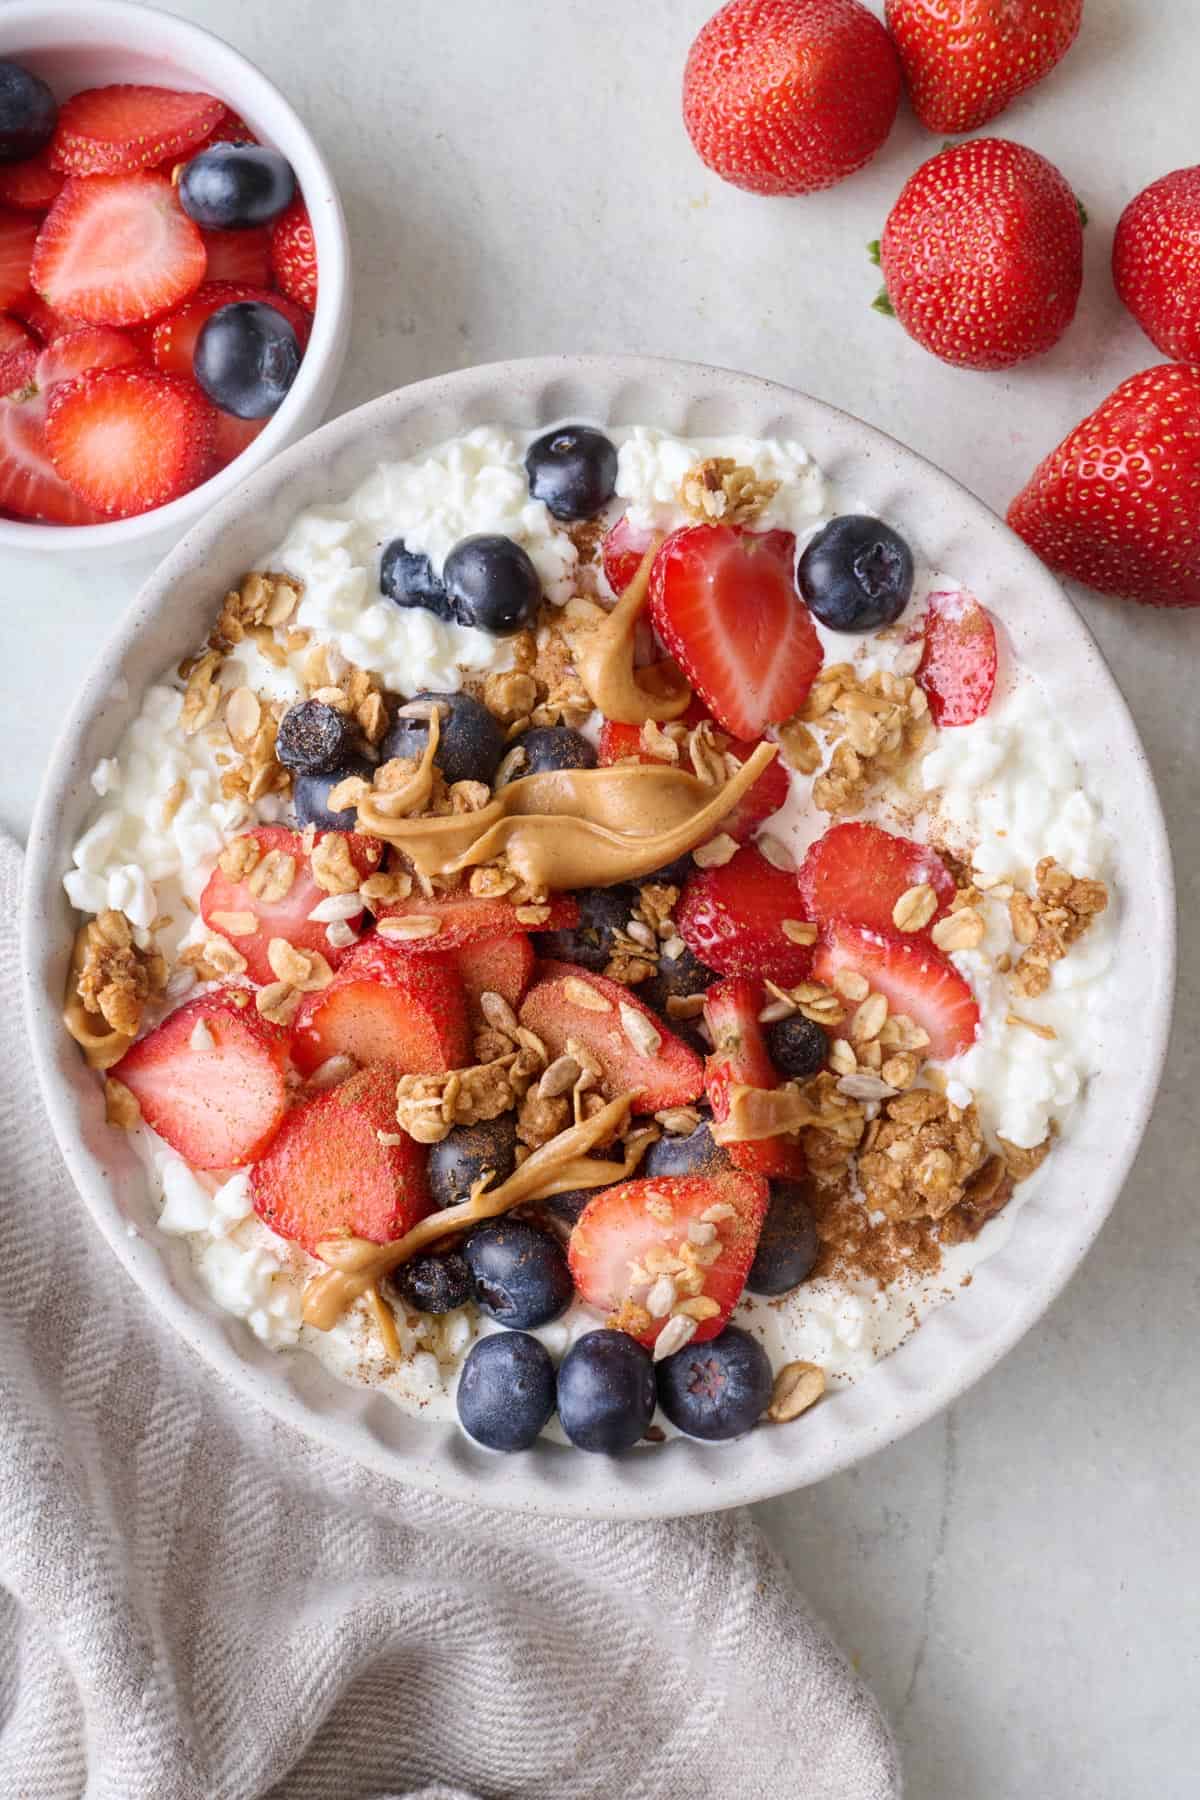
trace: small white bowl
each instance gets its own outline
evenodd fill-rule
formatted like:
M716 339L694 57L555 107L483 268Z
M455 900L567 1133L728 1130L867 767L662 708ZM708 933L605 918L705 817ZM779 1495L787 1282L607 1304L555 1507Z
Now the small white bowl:
M1127 708L1097 648L1054 577L1001 521L956 482L892 439L823 403L762 379L646 357L562 356L453 372L390 394L337 419L281 457L204 519L150 577L95 663L53 755L31 832L23 905L22 957L31 1045L53 1129L82 1197L115 1253L164 1319L244 1395L343 1454L412 1484L499 1507L617 1518L675 1515L753 1502L839 1472L923 1422L980 1378L1040 1316L1078 1265L1119 1194L1149 1117L1165 1053L1174 981L1175 919L1171 861L1154 782ZM1000 617L1017 658L1034 671L1081 754L1116 846L1117 935L1111 981L1097 1025L1102 1061L1043 1171L1029 1184L1006 1243L975 1269L971 1285L941 1307L894 1353L792 1425L757 1429L728 1447L675 1438L660 1448L609 1460L543 1440L524 1455L499 1458L472 1443L454 1422L405 1414L381 1391L344 1386L307 1352L273 1353L205 1293L182 1240L159 1233L151 1185L129 1146L104 1123L103 1091L60 1021L75 925L61 882L94 797L88 778L99 759L113 754L149 683L196 646L224 590L280 541L298 511L344 498L383 460L401 458L488 421L539 430L570 417L611 425L651 424L683 436L722 434L799 439L845 497L896 525L928 564L974 588Z
M122 81L210 92L236 111L258 138L278 149L293 167L311 219L319 268L318 300L311 338L292 389L264 430L232 463L190 493L151 512L101 525L74 527L0 519L0 549L78 557L93 564L100 554L118 561L163 554L196 520L278 452L311 430L324 417L348 348L352 280L345 218L326 159L287 101L254 65L208 31L161 11L123 0L9 0L0 9L0 60L18 61L46 80L60 100L83 88Z

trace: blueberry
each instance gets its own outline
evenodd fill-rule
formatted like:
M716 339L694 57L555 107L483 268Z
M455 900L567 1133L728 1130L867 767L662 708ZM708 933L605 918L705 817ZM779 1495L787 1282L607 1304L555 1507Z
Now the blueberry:
M815 617L830 630L862 633L893 623L904 610L911 595L914 576L913 558L907 543L886 524L869 516L850 514L834 518L808 543L799 562L798 579L800 592Z
M297 774L293 781L293 802L298 824L302 827L312 824L320 830L353 831L357 821L356 809L352 807L336 812L329 811L326 803L331 789L350 776L359 776L369 781L374 773L374 766L364 756L352 755L336 769L322 772Z
M457 1406L460 1422L471 1437L489 1449L510 1453L528 1448L534 1443L555 1410L555 1370L549 1353L537 1339L519 1331L487 1335L475 1343L464 1361L457 1389Z
M703 1118L693 1130L685 1135L665 1134L646 1150L638 1173L649 1178L689 1175L709 1176L733 1166L728 1153L712 1136L710 1119Z
M18 161L32 156L48 142L54 131L58 114L57 102L46 83L20 65L10 62L0 62L0 162Z
M219 142L199 152L185 165L177 188L182 209L197 225L208 229L229 230L263 226L271 222L291 203L295 190L295 177L289 162L275 149L248 142Z
M443 1314L464 1306L474 1299L474 1286L469 1268L462 1254L457 1249L439 1254L429 1254L417 1257L402 1265L394 1277L394 1284L401 1301L412 1311L428 1314Z
M658 1363L658 1400L671 1423L692 1437L712 1441L739 1437L758 1421L770 1400L773 1382L770 1362L760 1342L740 1328L729 1326L717 1337L700 1345L689 1345Z
M626 883L609 887L577 890L575 897L581 915L577 926L532 934L533 947L539 958L571 962L593 972L602 972L614 953L616 932L627 927L637 900L637 891Z
M395 538L385 547L381 557L379 583L381 594L403 608L417 607L428 611L446 622L454 622L454 612L442 581L435 575L429 556L408 550L402 538Z
M504 1114L494 1119L452 1129L446 1137L430 1147L427 1163L427 1181L434 1205L442 1209L464 1203L470 1196L470 1189L488 1170L493 1172L495 1186L506 1180L516 1167L517 1134L514 1115Z
M462 1250L474 1279L479 1307L490 1317L510 1328L527 1329L547 1323L563 1312L573 1297L573 1284L562 1249L553 1237L522 1220L507 1216L477 1227L466 1239Z
M541 581L529 555L509 537L481 534L462 539L444 560L443 580L458 622L501 637L514 634L534 623L541 599Z
M820 1244L814 1219L803 1184L791 1181L775 1180L771 1182L771 1199L754 1260L747 1278L747 1288L756 1294L774 1296L789 1292L808 1278L817 1260Z
M772 1060L782 1074L796 1078L804 1078L817 1074L824 1066L829 1053L829 1040L822 1027L799 1014L770 1023L766 1031L766 1042Z
M193 353L193 370L197 382L218 408L242 419L266 418L276 412L289 392L301 364L300 344L292 324L275 307L261 301L236 301L217 309L207 318L198 335Z
M280 722L276 740L276 757L284 766L301 773L320 773L341 765L352 752L353 732L347 716L320 701L308 700L291 707Z
M505 751L504 732L496 719L481 702L464 693L445 694L421 693L409 705L419 707L436 704L440 709L438 749L435 760L448 784L472 779L490 787ZM381 759L423 756L428 744L428 719L401 711L381 744Z
M537 439L529 448L525 461L531 496L543 502L554 517L565 522L591 518L605 506L615 491L618 463L616 448L602 433L588 426L564 426Z
M545 726L527 729L515 742L525 752L525 760L515 772L521 777L567 770L593 769L597 764L596 750L581 733L565 726Z
M618 1330L604 1329L583 1334L570 1349L559 1367L557 1393L560 1422L570 1442L584 1451L613 1454L632 1447L641 1438L652 1419L655 1406L654 1366L649 1352L633 1338Z
M641 878L642 882L682 887L695 867L691 852L688 852L647 876Z
M716 973L701 962L687 946L675 957L660 956L657 973L638 988L640 996L661 1013L666 1014L668 998L692 998L703 993L719 979Z

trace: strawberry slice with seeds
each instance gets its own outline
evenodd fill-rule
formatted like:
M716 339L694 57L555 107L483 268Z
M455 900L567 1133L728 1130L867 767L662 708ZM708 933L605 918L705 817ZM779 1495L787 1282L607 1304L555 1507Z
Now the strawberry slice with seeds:
M732 1087L742 1085L771 1091L782 1083L771 1059L759 1020L765 997L760 981L740 976L715 985L706 992L704 1014L714 1046L706 1062L705 1085L714 1120L719 1124L730 1117ZM801 1145L783 1136L722 1146L736 1167L760 1176L802 1180L808 1171Z
M813 979L830 986L844 969L859 973L875 992L885 995L892 1013L906 1015L930 1035L929 1057L943 1061L965 1052L975 1040L980 1018L978 1005L967 981L944 955L928 944L884 938L851 925L836 924L828 929L813 961Z
M936 905L919 932L904 932L906 936L927 938L932 925L947 911L956 894L955 881L935 850L866 823L850 822L832 826L810 847L796 876L807 916L821 924L848 922L889 937L897 932L893 912L902 895L923 885L932 888Z
M721 823L719 830L741 844L749 841L762 823L786 803L790 788L788 771L777 755L759 778ZM597 745L598 762L602 767L633 759L644 764L662 766L664 760L645 748L639 726L604 720ZM743 764L759 744L729 738L721 732L718 746ZM701 704L694 700L682 722L690 728L702 722L707 716ZM682 749L679 766L696 773L690 753Z
M200 900L201 915L210 929L227 937L246 960L249 979L265 986L277 980L268 958L271 940L282 939L301 952L319 952L335 970L353 944L343 942L335 915L343 910L315 880L302 835L280 826L259 826L232 841L207 882ZM330 832L315 837L314 848L325 839L342 839L351 865L361 878L377 871L382 851L377 840L358 834ZM241 866L246 870L240 877L226 871ZM354 918L354 926L364 921L365 913Z
M696 1321L693 1342L704 1342L721 1332L744 1288L767 1210L769 1189L766 1180L734 1169L711 1175L635 1179L600 1191L586 1206L572 1232L568 1248L568 1264L580 1298L650 1348L673 1315Z
M0 314L0 355L6 355L15 351L24 351L36 347L34 338L21 320L9 314Z
M74 176L114 175L135 172L186 155L203 142L228 112L223 102L210 95L135 84L118 84L79 91L62 105L47 156L52 169Z
M267 227L223 231L201 229L207 257L206 282L229 282L246 284L259 289L268 288L271 278L270 233Z
M994 625L988 612L968 591L962 590L931 594L924 622L924 648L915 678L928 697L930 713L938 726L967 725L987 712L994 690L997 671L997 643Z
M192 156L218 142L229 142L253 144L259 142L255 135L236 112L225 106L221 119L203 141L190 154Z
M231 282L207 282L180 307L155 324L152 333L152 353L155 364L162 372L192 379L195 344L201 330L208 318L223 306L236 302L253 300L272 306L293 325L302 349L306 346L312 325L311 316L283 296L265 288ZM250 421L260 428L267 421Z
M28 338L24 347L0 351L0 396L26 397L33 381L39 353L37 346Z
M255 1213L270 1229L316 1256L320 1243L352 1236L379 1244L399 1239L430 1210L423 1148L401 1131L396 1122L396 1070L378 1064L301 1103L290 1112L266 1154L254 1166L249 1180Z
M618 595L623 593L635 576L654 538L654 529L633 526L627 514L623 514L606 533L601 546L603 571L613 592Z
M58 313L29 287L12 305L11 310L35 335L43 343L49 343L64 335L77 331L84 322L65 313Z
M318 277L315 242L308 210L298 193L271 226L271 263L276 285L283 294L311 312L317 307Z
M529 937L523 934L478 940L457 950L456 960L467 997L468 1007L473 1023L478 1027L485 1023L480 1004L481 995L486 992L499 994L514 1010L518 1008L533 976L536 958Z
M0 211L0 311L14 308L27 292L30 284L30 273L39 231L38 221L19 211L4 209Z
M474 1060L464 987L452 957L444 955L408 956L373 936L348 949L331 984L303 999L292 1025L292 1057L302 1074L310 1074L333 1055L350 1055L358 1065L387 1062L404 1074L431 1074L469 1065Z
M103 515L84 502L54 469L45 433L48 398L57 385L89 369L122 366L140 361L139 349L122 333L86 326L59 337L40 350L15 350L0 359L0 388L8 397L0 401L0 507L20 517L70 525L102 522Z
M225 467L239 456L261 433L269 422L267 418L244 420L216 408L215 413L212 454L212 466L214 472Z
M812 960L811 944L794 941L808 934L796 929L808 922L795 874L775 868L754 846L743 847L723 866L696 871L686 882L675 916L680 935L698 958L719 973L766 976L788 984L806 977Z
M545 914L535 919L518 917L518 909L506 902L465 895L438 895L431 897L415 895L406 900L379 905L378 914L380 934L412 952L456 950L496 936L567 929L579 922L579 907L570 895L553 895L544 908L519 910ZM407 922L397 927L388 927L387 920L399 920Z
M795 538L788 532L752 533L735 526L696 525L679 530L665 541L654 562L651 579L651 616L659 636L718 721L737 738L758 739L768 725L789 719L805 701L822 663L824 654L813 622L795 587Z
M94 370L52 389L46 414L46 441L56 472L90 506L112 518L130 517L157 508L188 492L208 476L212 459L214 409L197 387L174 377L134 368Z
M257 1160L274 1137L287 1112L287 1033L260 1017L246 988L224 988L181 1006L127 1052L111 1073L135 1095L146 1123L194 1168L209 1170L236 1167Z
M21 162L0 165L0 206L10 207L23 212L45 213L54 202L64 183L64 176L51 168L44 154L40 153Z
M54 309L91 323L121 326L135 324L176 307L203 282L208 262L199 229L183 212L169 180L155 171L130 175L110 175L68 180L38 233L28 280Z
M703 1091L702 1060L626 987L569 963L546 961L520 1009L520 1020L546 1042L553 1058L568 1052L568 1039L578 1040L599 1063L605 1088L610 1094L636 1092L635 1111L649 1113L689 1103Z

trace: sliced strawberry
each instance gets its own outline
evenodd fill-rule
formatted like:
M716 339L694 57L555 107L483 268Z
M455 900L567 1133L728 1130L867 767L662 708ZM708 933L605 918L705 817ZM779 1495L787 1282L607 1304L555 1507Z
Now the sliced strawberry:
M78 330L84 321L56 311L29 287L11 306L11 311L32 330L42 343L50 343L59 337Z
M207 257L198 227L183 212L170 182L159 173L145 173L68 180L41 227L33 252L31 279L34 287L54 309L96 324L131 325L177 307L204 279Z
M809 848L797 877L807 917L822 924L848 922L888 936L896 934L893 912L899 898L910 889L926 885L932 888L938 904L920 933L904 934L925 937L934 923L947 911L956 893L955 881L935 850L866 823L852 822L832 826Z
M120 84L82 90L62 104L47 156L52 168L73 176L115 175L136 172L188 154L212 132L227 111L222 102L211 95L133 84Z
M713 1042L713 1052L706 1060L705 1085L714 1120L719 1123L729 1118L732 1086L742 1085L769 1090L780 1086L780 1077L773 1064L759 1020L765 997L760 981L738 976L710 987L706 993L704 1014ZM808 1173L803 1151L798 1143L782 1137L724 1145L725 1150L735 1166L755 1175L800 1180Z
M396 1070L378 1064L301 1103L290 1112L266 1155L254 1165L250 1179L254 1210L268 1227L315 1255L320 1243L350 1236L381 1244L401 1237L430 1210L423 1149L399 1129L396 1120Z
M23 212L0 209L0 311L15 308L30 286L30 272L39 231L38 221Z
M282 293L311 312L317 307L318 277L315 243L308 211L301 196L297 194L289 205L271 226L271 261L276 284Z
M626 987L571 964L550 961L542 964L540 975L521 1006L519 1019L546 1043L553 1058L566 1052L568 1038L577 1039L600 1063L605 1087L613 1094L636 1092L635 1111L649 1113L689 1103L703 1090L703 1065L699 1057Z
M469 1010L476 1026L484 1023L479 997L485 992L498 993L514 1010L518 1008L533 975L536 958L529 937L523 934L511 935L479 940L460 949L456 954L459 973L466 991Z
M301 1072L308 1075L335 1054L350 1055L359 1066L386 1061L403 1074L430 1074L470 1065L474 1060L464 987L453 958L445 955L410 956L373 936L348 949L334 979L326 988L306 996L292 1024L292 1057Z
M233 880L218 864L201 894L200 913L210 929L226 935L246 959L248 978L265 986L277 980L268 956L271 939L281 938L302 952L319 952L335 970L352 946L329 941L327 923L310 915L330 897L315 881L301 835L281 826L259 826L233 841L237 844L252 838L260 854L243 879ZM377 840L351 833L325 833L316 838L343 837L352 865L363 878L377 870L382 850ZM266 901L256 889L275 890L289 875L287 859L292 859L291 880L281 898ZM272 852L278 880L271 882L269 870L261 872L261 865ZM244 927L248 913L256 923L252 933L231 927L230 919Z
M787 929L808 920L794 874L776 868L753 847L744 847L725 865L695 872L688 880L675 913L678 930L696 957L719 973L766 976L789 984L807 976L812 957L811 946L794 942Z
M215 413L212 459L214 471L224 468L238 457L261 433L269 422L267 418L243 420L218 408Z
M1 376L5 385L12 381L15 389L0 401L0 509L18 517L65 525L81 525L103 522L103 516L85 503L55 471L50 455L45 430L48 390L39 384L39 365L53 353L48 350L40 353L16 351L8 353L13 362Z
M672 1312L652 1317L645 1306L648 1295L665 1273L671 1277L677 1294L674 1305L704 1296L718 1309L699 1323L691 1341L700 1343L720 1334L743 1290L766 1214L769 1190L765 1179L728 1169L717 1174L635 1179L600 1191L586 1206L571 1234L567 1258L578 1293L587 1304L607 1314L643 1344L652 1346ZM709 1224L716 1228L709 1242L692 1243L693 1233L706 1239Z
M46 441L55 470L85 502L113 519L145 513L188 492L208 476L212 458L214 409L197 387L177 378L135 368L96 370L59 385L51 391L46 418Z
M37 360L34 379L39 389L46 394L60 383L95 370L138 366L145 361L144 353L129 334L105 327L83 326L57 337L42 349Z
M15 351L23 351L36 346L32 335L21 320L9 314L0 314L0 354L8 354Z
M736 737L757 740L768 725L789 719L806 699L823 661L823 651L810 615L795 587L795 539L787 532L752 533L735 526L700 525L682 528L666 540L654 562L651 580L651 614L659 636L719 722Z
M915 679L926 693L934 722L940 726L968 725L987 711L995 686L997 667L997 643L993 621L984 607L968 591L962 590L931 594L924 623L924 649Z
M469 895L440 895L430 898L416 895L405 901L389 903L380 907L379 918L432 918L438 922L438 930L426 936L402 940L404 948L416 952L457 950L485 939L510 935L517 931L530 932L568 929L578 923L579 911L576 901L569 895L551 895L545 917L535 921L518 919L517 909L504 901L476 898ZM388 936L386 927L380 935Z
M828 929L813 961L813 978L829 986L839 972L848 969L863 975L873 990L886 996L892 1013L906 1015L930 1035L929 1055L936 1060L947 1060L971 1048L981 1017L972 989L947 958L929 944L885 939L852 926L837 924Z
M33 381L39 354L38 347L28 338L25 347L0 351L0 396L26 397Z
M23 161L0 165L0 205L24 212L46 213L63 187L64 177L50 167L44 155L40 153Z
M287 1111L286 1032L262 1019L245 988L224 988L182 1005L128 1051L111 1073L135 1095L146 1123L193 1167L206 1170L230 1168L256 1161L274 1137Z
M720 830L740 843L748 841L766 819L775 813L787 800L790 784L786 767L777 755L749 791L721 823ZM633 760L650 765L664 761L645 749L639 726L604 720L597 747L598 762L602 766ZM720 748L732 754L739 763L743 763L758 745L730 738L720 733ZM683 720L690 729L708 717L702 704L694 700ZM696 773L690 756L684 751L680 765Z
M270 235L267 227L224 231L201 229L207 257L206 282L243 283L260 289L268 287L271 279Z
M231 282L207 282L180 307L155 324L152 336L152 353L156 366L163 372L192 378L195 343L202 327L209 317L222 306L244 300L255 300L272 306L286 318L296 331L302 349L306 346L311 329L311 317L285 297L264 288Z
M608 531L602 542L602 558L604 573L614 594L621 595L636 574L655 536L652 528L639 528L631 524L627 514L623 514Z
M240 116L229 108L225 107L221 118L203 141L190 154L194 155L213 144L220 142L257 143L258 139Z

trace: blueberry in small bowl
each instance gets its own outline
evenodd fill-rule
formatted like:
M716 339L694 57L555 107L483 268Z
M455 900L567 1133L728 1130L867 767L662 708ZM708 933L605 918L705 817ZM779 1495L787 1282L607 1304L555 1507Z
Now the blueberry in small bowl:
M263 301L242 300L220 307L205 320L196 341L192 364L197 383L218 408L243 420L269 418L282 405L299 371L302 352L295 328L277 308Z
M214 143L193 156L183 169L177 189L181 209L197 224L207 229L232 230L266 226L279 216L293 200L296 184L291 164L276 150L261 144L231 141Z
M911 598L914 575L913 554L904 539L883 521L864 515L849 514L835 517L808 543L800 559L797 582L803 598L814 616L830 630L855 633L871 631L896 622Z

